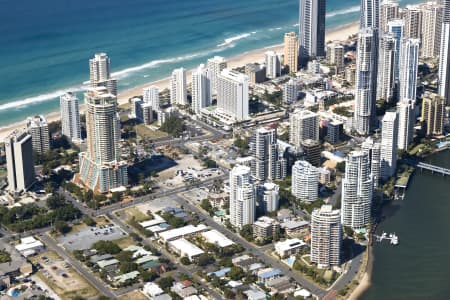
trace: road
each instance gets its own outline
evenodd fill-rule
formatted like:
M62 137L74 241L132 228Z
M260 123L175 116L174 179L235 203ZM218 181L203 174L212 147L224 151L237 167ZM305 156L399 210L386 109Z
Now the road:
M196 206L192 205L190 202L177 195L171 197L185 208L196 213L204 218L204 223L220 232L232 240L242 245L245 249L257 257L263 260L266 264L270 264L271 266L279 269L286 275L294 279L294 280L305 288L309 290L314 294L321 298L326 294L326 291L316 286L302 276L298 273L291 270L288 266L271 256L267 254L260 248L248 242L237 234L231 231L225 227L217 223L205 212Z
M86 206L67 191L61 188L59 189L59 193L65 196L66 200L70 201L70 202L84 214L91 216L97 216L107 214L119 209L125 208L137 205L144 202L157 198L167 197L192 189L192 186L184 186L168 190L163 190L159 192L139 197L131 201L124 203L120 202L95 210L90 208ZM228 176L228 171L224 171L223 175L219 176L200 182L196 187L208 186L212 184L216 179L227 179L229 175Z
M117 217L113 214L108 214L108 218L109 218L125 232L129 234L133 232L140 235L140 233L136 231L132 228L124 223ZM214 290L208 287L200 278L196 278L201 287L207 291L209 295L215 299L220 300L222 299L222 296L220 295ZM194 275L192 270L190 270L181 264L177 264L177 269L183 273L188 275L191 277L197 277ZM171 258L171 255L162 247L157 247L162 254L168 258ZM143 244L153 247L155 247L147 238L143 238ZM173 259L171 260L175 263Z
M202 127L204 130L210 132L206 134L194 137L191 137L188 141L203 141L216 139L221 138L228 134L228 133L212 126L203 122L196 120L190 119L191 122L198 126ZM152 144L157 147L167 145L178 146L182 145L187 142L186 140L181 138L165 137L155 140Z
M67 254L65 250L61 247L50 237L44 234L39 237L44 242L48 249L52 250L58 254L62 258L67 262L71 264L74 269L93 286L100 292L111 299L117 299L117 296L109 289L105 283L101 282L98 278L85 268L81 264L81 263L74 259L69 255Z
M203 217L207 225L221 232L231 239L240 244L245 248L256 256L262 258L266 263L270 263L274 267L279 269L316 295L321 298L326 294L326 291L316 286L302 276L298 273L293 271L278 260L266 254L264 250L248 242L235 233L229 230L223 226L215 222L210 216L200 209L178 195L178 194L192 188L188 186L184 186L170 190L144 196L130 202L124 203L119 203L108 206L95 211L85 206L70 195L70 193L63 191L67 199L71 202L84 213L90 215L98 215L109 214L116 223L123 225L121 226L126 232L130 232L130 229L114 216L113 211L124 208L136 205L153 199L167 196L171 196L175 200L189 210L194 212ZM216 179L220 178L225 179L229 174L225 174L223 175L200 183L199 186L206 186L212 183Z
M353 253L358 253L349 263L349 264L344 274L338 278L338 279L333 286L333 289L337 291L341 290L345 286L351 283L355 277L361 266L363 257L363 251L357 250L357 247L362 247L358 245L354 245L353 248Z
M339 198L341 197L342 191L342 178L341 180L336 187L335 191L332 196L331 196L329 201L328 204L333 205L335 207L338 202Z

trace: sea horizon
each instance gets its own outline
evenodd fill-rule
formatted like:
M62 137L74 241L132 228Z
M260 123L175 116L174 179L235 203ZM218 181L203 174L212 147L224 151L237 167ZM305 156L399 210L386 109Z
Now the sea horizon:
M230 0L220 0L189 2L182 5L184 10L173 12L174 4L153 0L150 6L147 0L131 0L135 5L124 4L118 0L102 0L94 4L81 0L85 7L63 5L48 1L25 8L10 0L1 0L3 4L12 9L12 13L3 16L5 27L12 28L19 22L11 17L15 11L32 21L10 31L6 28L0 29L0 39L6 47L0 50L0 63L5 67L0 70L0 76L5 79L0 85L0 127L4 128L37 114L46 114L57 111L59 106L58 96L69 91L80 94L85 89L89 74L88 61L96 52L106 52L110 57L113 77L117 78L119 93L143 84L167 78L173 69L180 67L190 69L216 55L232 57L251 51L282 43L284 32L298 31L298 0L279 1L261 0L255 6L255 1L245 0L236 3ZM327 31L356 22L359 15L359 0L347 0L339 2L327 1ZM108 6L105 15L96 15L91 22L99 22L98 18L105 20L115 19L118 24L89 27L90 24L73 24L74 20L87 21L92 9L99 9ZM187 26L175 26L171 20L166 20L170 16L177 17L177 24ZM51 3L52 9L48 17L44 11ZM144 17L149 10L153 13L150 21ZM421 1L402 1L402 5ZM36 32L29 27L34 27Z

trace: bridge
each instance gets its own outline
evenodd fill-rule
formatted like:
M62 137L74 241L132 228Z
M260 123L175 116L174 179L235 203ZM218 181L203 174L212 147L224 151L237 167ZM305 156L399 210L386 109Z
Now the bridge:
M423 169L431 171L433 173L438 173L443 175L444 176L450 176L450 169L445 168L429 164L421 162L417 164L417 168L418 166L422 171Z

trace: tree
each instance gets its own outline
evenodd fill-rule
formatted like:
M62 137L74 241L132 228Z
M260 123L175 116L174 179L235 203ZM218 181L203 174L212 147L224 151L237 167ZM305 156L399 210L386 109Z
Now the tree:
M137 270L138 267L136 263L129 261L124 261L120 263L120 271L123 275L124 274Z
M177 136L181 135L184 129L184 125L182 119L175 116L171 116L161 125L160 130L168 133L172 135L173 136Z
M144 282L147 282L154 281L158 276L159 275L155 272L151 271L147 271L143 270L144 271L140 272L141 277Z
M236 295L235 294L231 289L227 288L225 288L224 291L224 295L226 299L234 299Z
M340 162L336 164L336 170L341 173L345 173L345 162Z
M203 199L200 204L201 208L208 212L211 216L213 212L213 208L209 200L207 199Z
M212 192L216 192L216 193L220 192L221 189L223 185L223 180L221 179L214 179L211 189Z
M245 275L245 273L242 268L236 266L232 266L230 272L227 273L227 278L228 276L231 280L235 280L236 281L242 279Z
M352 237L353 237L354 233L353 229L351 227L345 226L344 227L344 232L347 236Z
M162 215L162 216L171 227L177 228L181 227L185 225L185 222L183 218L176 217L169 212L167 212Z
M174 280L171 276L167 276L167 277L160 278L157 282L161 289L165 290L169 289L172 285L174 281Z
M47 194L51 194L54 193L54 188L51 182L47 182L45 185L44 189Z
M184 265L189 265L191 262L188 257L184 256L180 259L180 262Z
M108 253L109 254L117 254L121 252L121 250L119 246L113 242L111 241L100 240L100 241L95 242L92 247L93 248L97 250L100 255Z
M208 168L217 168L218 165L217 165L216 161L210 159L206 159L208 160L204 161L204 166Z
M71 228L67 223L67 222L61 220L57 220L54 225L56 230L62 234L66 234L66 233L70 232Z
M65 205L66 203L64 196L58 195L53 195L49 197L48 198L46 202L47 206L47 207L54 210Z
M244 225L240 231L240 235L246 239L248 241L252 241L253 239L253 226L250 224L246 224L248 225Z
M239 153L242 154L246 152L249 148L248 142L244 139L240 137L237 137L234 141L234 146L235 146L239 149Z
M83 218L83 222L88 226L95 226L96 224L95 220L90 217L86 215Z
M221 259L218 264L221 266L226 267L232 267L233 265L231 257L225 257Z
M111 202L114 203L119 202L121 200L122 194L119 192L113 192L111 196Z
M200 266L205 266L210 264L214 262L214 257L206 253L204 253L200 255L199 256L197 259L197 265Z
M121 262L128 262L132 261L133 256L133 252L129 251L122 251L116 255L116 259L120 261Z
M0 250L0 263L6 263L11 262L11 255L4 249L2 250Z

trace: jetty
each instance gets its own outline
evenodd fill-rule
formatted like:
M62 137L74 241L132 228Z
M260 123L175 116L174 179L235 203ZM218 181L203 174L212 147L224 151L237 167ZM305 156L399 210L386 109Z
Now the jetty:
M375 235L374 236L377 242L383 242L381 241L386 240L390 241L390 244L393 245L398 245L399 241L399 240L398 236L394 233L390 233L389 235L385 232L383 232L381 236Z
M419 162L416 166L422 170L424 170L423 169L431 171L433 173L442 174L440 175L446 176L450 176L450 169L445 168L421 162Z

